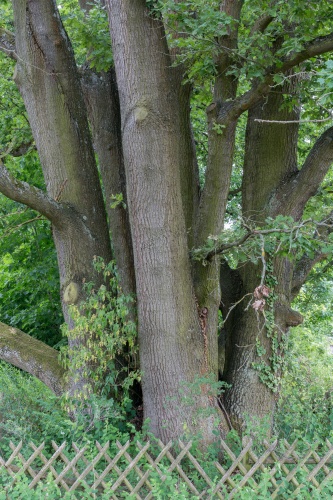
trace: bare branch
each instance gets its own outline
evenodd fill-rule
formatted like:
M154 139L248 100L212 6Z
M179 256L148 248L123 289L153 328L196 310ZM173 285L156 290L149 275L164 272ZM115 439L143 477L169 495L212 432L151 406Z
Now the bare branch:
M294 270L291 288L291 292L293 299L297 296L301 288L306 281L310 273L315 265L319 262L327 258L327 254L321 251L317 251L314 256L310 257L308 255L304 255L297 263ZM318 232L321 239L326 239L329 234L333 232L333 210L329 216L319 223L317 232Z
M0 359L4 360L36 377L46 385L57 395L61 395L66 389L65 376L65 372L58 359L59 352L40 341L26 334L20 330L9 326L0 322Z
M308 59L312 57L326 53L333 50L333 32L328 35L318 37L307 43L301 51L290 54L282 59L279 64L267 68L263 79L257 83L248 91L233 101L225 103L220 110L218 118L219 123L226 123L236 119L244 112L257 103L262 97L268 93L274 80L273 78L275 74L284 73Z
M201 258L208 261L217 255L223 254L230 249L233 248L242 246L248 239L259 237L261 241L261 258L263 265L263 273L261 279L261 284L263 284L265 276L266 266L264 244L264 236L272 234L286 234L290 235L290 243L292 240L294 234L296 239L297 238L299 231L306 226L315 226L316 235L317 233L322 241L329 233L333 232L333 211L330 216L319 222L315 221L310 218L302 221L290 227L280 228L279 227L267 229L252 229L243 222L243 225L247 232L239 239L229 243L221 244L215 248L208 251L205 255L203 251L199 258ZM200 253L196 250L193 254L195 257ZM281 244L279 244L276 251L279 252Z
M9 198L17 202L24 204L37 211L54 223L59 222L59 218L63 207L41 190L24 182L17 179L8 171L0 159L0 192Z
M0 51L4 53L9 57L14 60L17 60L17 56L15 50L15 38L14 34L2 27L0 27Z
M333 50L333 32L327 35L318 37L314 39L307 43L301 51L297 53L293 53L288 56L284 58L281 68L275 68L275 73L280 72L284 72L296 66L302 62L310 58L329 52Z
M276 192L271 202L271 205L273 209L272 214L282 213L283 214L287 213L292 216L295 220L299 219L309 198L315 195L329 168L333 162L333 127L330 127L321 135L312 148L305 161L301 170L296 172L294 176L289 181L284 183Z
M284 120L286 121L278 120L270 120L258 119L254 119L255 122L264 123L276 123L281 124L306 123L320 123L330 121L333 119L332 116L322 119L299 120Z
M205 260L211 260L214 256L219 255L224 253L231 248L239 247L249 239L254 237L258 237L258 236L262 239L264 235L267 235L276 233L285 234L289 234L302 227L309 222L313 221L309 219L291 228L285 229L274 228L270 229L262 230L252 230L248 229L248 231L239 239L232 242L221 245L215 249L209 251L205 256Z

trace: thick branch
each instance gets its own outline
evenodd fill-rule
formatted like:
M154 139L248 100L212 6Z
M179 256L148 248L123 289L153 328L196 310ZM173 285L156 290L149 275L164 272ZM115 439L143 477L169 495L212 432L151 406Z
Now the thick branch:
M51 198L41 190L24 182L17 179L8 171L0 160L0 192L9 198L15 201L26 205L42 214L52 222L59 222L59 217L62 209L61 205Z
M318 55L333 51L333 32L328 35L319 37L307 43L301 51L296 53L292 53L285 57L277 64L266 69L264 79L256 84L247 92L240 96L235 100L222 106L218 118L219 123L225 123L238 118L244 112L257 103L262 97L268 93L273 82L273 76L278 73L284 73L306 60Z
M284 183L277 191L272 201L273 214L286 213L292 216L295 220L299 219L309 198L316 193L327 172L333 161L333 127L329 127L320 137L316 142L307 157L302 168L288 183Z
M319 262L327 258L327 254L319 250L311 257L304 255L297 263L294 270L293 275L291 287L291 292L293 300L297 296L301 288L306 281L310 273L315 265ZM331 212L329 217L319 223L317 231L319 234L321 239L323 240L327 239L328 235L333 232L333 227L332 223L333 219L333 212Z
M327 255L320 252L317 252L313 258L311 258L305 254L302 258L297 264L294 271L291 289L292 299L296 298L301 288L307 279L314 266L319 262L324 259Z
M0 27L0 51L4 53L9 57L14 60L17 60L17 56L15 50L15 38L14 34L2 27Z
M256 33L263 33L270 24L274 19L274 16L265 14L263 15L257 19L252 28L250 33L250 37L251 37Z
M276 67L274 72L284 72L298 65L304 61L313 57L329 52L333 50L333 31L330 34L323 36L318 37L314 39L307 43L301 51L297 53L292 53L287 57L283 58L283 63L280 69Z
M65 372L58 359L59 353L54 349L48 346L42 342L28 335L17 329L0 322L0 359L4 360L36 377L46 385L57 395L61 395L66 390L65 376Z

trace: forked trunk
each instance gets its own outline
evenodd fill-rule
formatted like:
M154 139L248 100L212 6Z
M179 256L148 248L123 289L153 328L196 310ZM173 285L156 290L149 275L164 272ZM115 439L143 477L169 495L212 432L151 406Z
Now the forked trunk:
M262 265L248 264L239 271L242 287L238 291L237 300L247 296L238 306L227 323L226 360L223 377L231 386L225 396L225 407L234 426L239 430L249 418L256 420L266 418L268 433L272 427L275 404L279 394L279 382L281 375L286 337L289 327L298 325L302 320L301 316L290 308L293 265L288 259L277 257L272 260L270 255L265 255L265 259L271 262L262 281ZM272 123L268 124L259 120L297 120L299 116L299 109L290 110L283 106L283 90L290 91L290 87L269 94L268 98L250 110L247 125L243 183L243 217L250 223L262 225L267 217L276 215L271 211L270 199L280 184L289 179L297 169L297 152L298 124L285 125ZM248 304L256 288L264 283L270 289L264 310L256 310Z
M67 308L71 304L77 304L85 297L82 289L84 281L94 281L98 279L92 265L94 256L102 256L108 263L111 259L111 251L105 210L83 98L72 47L62 24L55 1L37 1L31 2L15 0L14 4L16 39L16 48L18 59L15 75L15 79L24 101L42 165L48 197L58 206L52 213L51 219L60 273L61 292L64 315L67 323L72 324ZM73 390L81 390L85 382L79 379L73 386ZM73 347L78 348L76 340ZM32 207L39 210L37 205Z

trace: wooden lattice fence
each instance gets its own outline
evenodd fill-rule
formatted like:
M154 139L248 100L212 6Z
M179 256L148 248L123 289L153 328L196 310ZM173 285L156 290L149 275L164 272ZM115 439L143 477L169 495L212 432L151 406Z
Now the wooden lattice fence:
M33 488L51 474L56 484L64 491L78 492L85 487L91 487L97 494L105 492L113 499L124 498L128 495L139 500L154 498L157 481L161 484L171 477L173 481L173 491L179 489L188 493L188 498L234 499L240 489L250 485L254 492L258 488L263 473L269 477L270 489L270 498L279 498L280 489L288 487L296 496L304 484L311 489L322 490L333 478L332 458L333 454L333 445L328 441L324 444L305 445L297 442L290 444L286 441L270 443L264 440L260 450L249 438L237 453L231 450L225 441L221 441L222 459L218 462L204 460L201 464L193 455L193 442L185 444L181 441L165 445L160 441L152 443L128 442L123 445L118 442L112 444L112 452L109 443L103 446L97 442L94 449L78 446L73 442L70 448L64 443L59 446L53 441L51 450L43 442L39 447L30 442L29 448L23 447L22 442L15 447L11 442L7 457L0 455L0 472L6 471L11 477L11 485L20 480L23 474L30 478L29 488Z

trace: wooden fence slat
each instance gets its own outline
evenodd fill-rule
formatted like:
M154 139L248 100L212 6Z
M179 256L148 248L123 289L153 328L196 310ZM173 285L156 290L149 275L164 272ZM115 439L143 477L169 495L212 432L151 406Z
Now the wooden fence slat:
M306 480L310 481L315 485L316 489L320 490L320 488L321 484L325 484L323 480L320 484L316 479L315 476L320 470L325 463L330 459L333 454L333 446L325 455L311 472L310 473L304 464L304 468L308 473ZM302 485L301 485L295 490L295 494L298 494ZM333 471L331 475L333 476ZM328 480L326 475L326 479Z
M22 454L19 454L19 458L20 460L23 464L22 466L16 475L17 476L21 475L21 474L27 470L32 476L33 478L36 474L35 472L30 466L38 456L41 450L43 450L44 446L45 446L44 441L35 451L29 458L27 461ZM14 481L16 480L15 478Z
M32 453L26 460L22 442L16 446L10 442L10 458L0 457L0 468L7 470L11 477L11 484L16 483L22 473L32 478L28 488L34 488L39 482L44 480L50 470L56 484L64 491L73 491L82 486L89 486L99 492L107 491L109 499L115 500L119 499L119 489L122 484L121 493L131 495L138 500L150 500L153 496L153 485L149 479L152 472L156 472L162 483L172 474L177 486L181 481L193 496L201 499L214 498L231 500L239 490L251 479L255 488L258 484L258 479L254 479L254 475L260 471L268 472L271 482L270 493L273 500L277 498L281 487L276 478L276 473L293 486L293 495L297 495L301 490L303 483L298 476L299 472L304 474L304 481L308 482L319 491L333 478L333 444L327 440L325 447L318 449L318 443L313 444L301 454L297 451L297 440L290 444L283 439L284 451L277 450L277 441L271 444L264 440L262 444L265 451L258 457L250 438L236 456L225 442L221 439L221 449L232 462L227 470L223 464L214 463L217 475L211 478L196 458L191 454L192 442L184 443L180 440L175 443L170 442L165 446L160 440L155 443L156 450L152 453L152 445L148 442L144 444L137 441L136 446L139 451L133 458L128 452L130 441L123 445L116 441L118 452L111 458L108 443L103 446L96 441L96 453L91 461L85 456L86 447L80 448L73 441L72 445L75 455L68 459L65 442L59 446L52 441L53 453L49 454L45 452L45 442L38 446L30 442ZM200 490L190 479L193 473L200 478ZM236 481L234 477L237 472L242 478ZM175 453L177 443L180 449ZM166 467L160 466L163 460ZM246 465L251 464L250 470Z
M39 455L44 464L44 465L40 471L29 484L29 488L31 489L36 485L40 478L44 476L47 470L50 469L56 480L58 476L58 475L57 471L52 467L52 464L56 459L65 447L66 446L66 442L64 442L60 447L52 456L48 461L45 456L41 452ZM30 443L30 447L37 451L37 447L32 443ZM63 482L62 481L62 485L66 488L64 489L68 489L67 485Z
M309 471L305 464L312 454L313 449L309 449L302 460L295 451L296 450L292 451L292 455L295 459L296 466L290 472L286 479L287 479L288 482L291 476L295 476L296 473L300 471L305 471L306 474L309 474ZM316 489L319 483L314 479L312 481ZM299 491L303 484L304 483L300 483L295 492ZM318 445L318 443L316 443L316 448Z
M206 482L209 487L212 488L213 484L212 480L209 477L201 466L192 454L191 454L189 450L187 453L187 456L196 469L200 474ZM179 439L179 443L180 447L184 447L184 445ZM220 496L220 495L218 492L218 497L220 498L224 498Z
M125 477L129 474L136 464L141 458L149 447L150 443L148 442L139 453L131 462L123 472L121 476L118 479L112 486L110 490L111 493L115 492L123 481Z
M89 466L90 462L89 461L85 456L83 452L80 457L86 466ZM77 443L72 443L72 446L75 452L79 452L80 451L76 444ZM102 479L101 484L104 489L106 486L106 484ZM94 470L94 476L98 478L99 478L99 475ZM100 452L102 449L101 445L98 449ZM80 473L77 473L77 478L79 477ZM95 442L96 446L97 446L97 441ZM104 459L105 457L105 453L103 457Z
M1 466L3 466L8 471L10 475L14 478L17 473L17 471L12 470L12 462L16 457L17 453L19 452L23 445L22 441L20 441L18 445L15 447L12 442L10 442L10 446L12 450L12 453L9 458L6 462L2 459L1 460Z
M312 480L315 476L326 463L333 454L333 448L331 448L321 459L319 463L317 465L308 476L307 480Z
M140 482L144 475L139 466L135 465L134 468L134 469L136 473L140 478ZM132 459L130 455L125 450L124 456L128 462L129 464L132 460ZM154 488L153 487L147 478L145 485L146 483L146 485L150 491ZM128 479L124 479L125 485L127 480ZM118 448L120 444L117 441L117 443ZM132 490L135 491L135 490L136 489ZM138 494L137 492L136 494Z
M321 459L317 452L314 450L312 451L312 455L314 458L313 464L317 464L319 463ZM327 476L330 472L330 469L328 468L326 464L323 464L322 469L325 473ZM309 462L310 461L306 462L309 463Z
M12 453L9 458L5 463L5 466L8 467L13 461L22 448L23 444L23 443L21 440L18 445L15 448L15 446L11 441L10 444L10 448L12 449Z
M80 483L84 483L87 487L88 485L84 479L95 466L103 455L105 451L109 448L109 442L107 442L105 446L103 448L95 457L89 465L87 466L76 480L72 486L71 486L69 491L74 491Z
M272 443L272 444L264 453L259 459L257 463L252 466L252 467L247 473L237 486L237 487L232 490L229 495L230 500L231 500L240 488L245 485L250 478L252 478L253 475L257 470L260 466L270 454L272 450L276 448L278 442L277 440Z
M244 478L248 473L246 467L242 464L243 460L248 453L253 443L251 438L240 453L237 458L222 439L221 442L222 446L229 456L233 461L233 462L227 471L223 471L222 477L217 484L213 492L214 493L226 482L232 486L234 491L236 486L234 482L231 477L232 473L237 469L245 475ZM216 466L221 473L220 465L216 462Z
M173 460L173 461L170 460L171 463L167 471L168 473L173 471L175 469L179 472L181 469L183 473L182 476L192 491L199 493L191 482L187 477L180 465L181 460L186 456L188 451L191 447L192 445L192 441L190 441L186 446L182 444L182 450L175 459L173 456ZM165 481L166 477L168 477L164 473L161 478L161 481ZM165 455L168 452L165 448L162 450ZM179 440L179 444L181 443ZM169 453L171 456L172 458L172 455Z
M166 453L170 448L172 446L172 442L169 442L165 447L166 451L165 454L163 449L154 461L151 456L147 452L144 456L147 460L150 465L157 471L160 477L163 475L159 468L158 464L162 458L166 455ZM137 493L141 488L144 484L149 485L150 493L146 496L146 500L148 500L150 497L152 489L153 489L151 485L148 481L148 478L152 471L148 469L143 475L141 472L140 480L134 488L133 493ZM139 441L135 442L140 451L143 447Z
M260 460L256 453L251 449L249 451L249 456L252 460L253 464L255 464ZM267 465L267 460L269 460L271 456L271 454L274 450L273 449L269 455L268 455L263 463L261 463L259 467L262 472L266 472L267 470L267 468L265 468L266 463ZM277 487L277 483L273 474L271 477L272 483L274 487ZM267 448L266 446L266 450L268 450L270 446L269 443Z
M120 450L112 461L108 454L104 455L108 463L108 464L103 472L95 482L93 486L95 489L102 481L105 484L103 480L106 476L112 469L116 470L119 477L123 472L116 466L117 461L124 455L127 449L130 445L129 440L123 447L117 440L117 447L121 446ZM133 492L133 488L130 482L124 477L124 482L131 493ZM99 450L102 449L101 445L96 443Z
M297 444L297 440L295 440L285 452L280 459L274 449L271 453L271 455L274 461L274 467L270 471L270 475L273 476L278 470L278 468L281 468L285 475L289 475L289 469L285 465L285 464L289 457L289 455L295 448ZM272 494L272 500L274 500L282 487L278 484L276 488ZM291 480L295 487L297 487L299 483L297 481L293 476ZM264 439L264 444L267 448L270 444Z
M65 465L65 469L61 472L56 480L55 479L56 484L64 478L68 471L71 469L76 479L79 477L79 473L76 469L75 466L86 450L85 446L82 450L78 450L75 456L72 460L69 460L66 455L62 452L59 455ZM52 442L52 446L55 451L59 449L57 445L53 440ZM69 481L68 478L66 485ZM73 480L72 485L74 482Z

